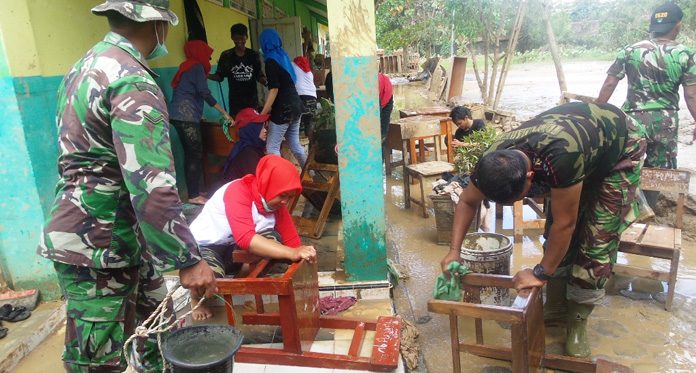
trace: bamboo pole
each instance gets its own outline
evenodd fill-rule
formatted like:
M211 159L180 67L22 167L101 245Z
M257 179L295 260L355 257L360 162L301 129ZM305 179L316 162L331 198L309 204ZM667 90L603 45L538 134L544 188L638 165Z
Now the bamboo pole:
M519 6L510 40L509 41L503 65L497 86L493 105L491 109L496 110L498 106L507 75L514 53L518 41L528 2L527 0L522 0Z
M542 0L543 11L542 16L545 24L549 42L550 48L555 66L561 94L567 90L565 78L555 37L549 17L548 10L551 6L548 0Z

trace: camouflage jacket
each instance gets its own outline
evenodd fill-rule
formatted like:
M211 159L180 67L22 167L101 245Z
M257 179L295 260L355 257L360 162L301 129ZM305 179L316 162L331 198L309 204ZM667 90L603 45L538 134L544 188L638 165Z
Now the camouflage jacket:
M622 107L623 111L656 110L666 109L679 110L679 85L687 86L696 84L696 65L694 61L694 51L674 41L652 40L644 40L626 47L620 51L615 61L610 67L607 74L622 80L624 76L628 76L628 86L627 99Z
M134 266L151 259L162 271L190 266L200 260L199 250L182 214L182 207L176 186L165 99L142 55L132 43L118 34L111 32L78 61L64 79L58 91L57 114L59 150L58 164L59 177L54 205L49 213L37 252L42 256L57 262L96 268L113 268Z
M526 122L516 129L503 134L485 151L484 155L496 150L509 149L521 150L530 158L535 176L533 182L544 185L549 188L566 188L583 181L588 185L603 179L621 159L628 136L642 137L645 131L634 126L635 122L620 109L610 104L588 104L575 102L555 107L542 113ZM471 179L478 187L474 170Z

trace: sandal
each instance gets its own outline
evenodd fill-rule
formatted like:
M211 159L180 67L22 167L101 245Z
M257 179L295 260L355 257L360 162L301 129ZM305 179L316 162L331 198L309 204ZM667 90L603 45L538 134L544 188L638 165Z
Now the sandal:
M3 319L9 315L13 308L11 304L5 304L1 307L0 308L0 320Z
M11 322L16 322L24 320L30 317L31 313L26 308L22 306L19 307L13 308L11 312L6 316L1 318L3 319L3 320Z

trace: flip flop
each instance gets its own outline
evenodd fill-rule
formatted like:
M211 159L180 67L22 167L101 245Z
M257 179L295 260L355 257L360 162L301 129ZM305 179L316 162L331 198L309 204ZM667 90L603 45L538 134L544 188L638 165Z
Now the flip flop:
M12 306L11 304L4 304L4 305L0 307L0 319L4 319L11 312L13 307Z
M16 322L24 320L30 317L31 313L26 308L22 306L19 307L13 308L11 312L6 316L1 318L3 319L3 320L11 322Z

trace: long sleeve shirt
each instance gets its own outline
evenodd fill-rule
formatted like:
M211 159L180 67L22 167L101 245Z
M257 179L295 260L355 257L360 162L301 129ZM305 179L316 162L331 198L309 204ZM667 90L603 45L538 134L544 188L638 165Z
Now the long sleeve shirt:
M115 268L135 266L150 260L162 271L190 266L200 261L198 247L185 221L176 185L169 133L169 121L164 97L142 55L132 43L117 33L110 32L78 61L64 79L58 92L57 115L59 150L58 164L59 178L54 205L49 213L37 254L54 261L79 266L98 268Z
M199 123L203 115L204 103L205 101L213 108L217 103L210 90L207 84L207 78L202 64L196 64L182 74L179 83L173 93L172 100L169 107L170 118L174 120Z

